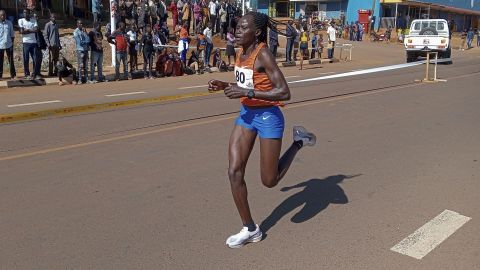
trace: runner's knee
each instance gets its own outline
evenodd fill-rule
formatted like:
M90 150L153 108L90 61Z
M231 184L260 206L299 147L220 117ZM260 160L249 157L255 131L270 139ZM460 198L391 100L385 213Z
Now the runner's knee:
M278 183L277 175L268 175L262 174L261 176L262 184L266 187L271 188L275 187Z

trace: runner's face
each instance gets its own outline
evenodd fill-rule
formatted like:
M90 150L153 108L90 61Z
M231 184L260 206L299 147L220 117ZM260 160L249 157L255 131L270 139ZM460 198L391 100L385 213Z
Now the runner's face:
M5 21L6 17L6 15L4 11L2 11L4 10L0 11L0 21L3 21L1 22Z
M235 34L236 43L241 46L247 46L253 44L255 41L255 29L252 16L243 16L238 22Z

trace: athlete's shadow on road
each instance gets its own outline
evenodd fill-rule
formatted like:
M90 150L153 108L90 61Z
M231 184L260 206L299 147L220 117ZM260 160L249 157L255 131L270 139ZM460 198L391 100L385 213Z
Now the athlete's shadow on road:
M260 226L265 237L267 232L283 217L292 211L304 204L303 208L292 217L291 221L295 223L301 223L310 219L328 207L329 203L340 204L344 204L348 203L348 199L344 191L339 185L343 180L360 176L360 174L351 176L343 175L338 175L330 176L324 179L311 179L293 186L287 187L283 187L280 191L285 192L295 188L304 188L302 190L284 200L280 205L276 207L268 217L262 222Z

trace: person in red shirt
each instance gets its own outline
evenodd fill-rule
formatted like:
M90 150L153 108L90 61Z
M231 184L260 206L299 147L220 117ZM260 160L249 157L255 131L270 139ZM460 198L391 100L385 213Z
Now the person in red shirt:
M128 66L127 55L129 43L129 39L125 31L125 25L122 21L118 25L118 29L113 32L108 38L108 42L115 45L116 54L115 75L115 80L118 81L120 80L119 72L120 68L120 62L122 62L123 66L124 75L124 79L127 78L130 80L132 79L131 75L128 72Z
M295 126L293 130L293 142L280 159L280 155L285 122L283 115L279 107L283 106L282 101L289 100L291 96L289 88L284 76L280 70L273 55L266 44L268 27L278 30L272 27L273 21L267 15L256 12L249 12L238 21L235 35L237 44L241 47L237 56L234 73L237 82L232 83L215 80L209 81L209 91L218 91L223 90L226 96L231 99L240 99L241 109L230 137L229 150L229 167L228 172L233 198L243 223L243 229L237 234L231 235L225 242L231 248L238 248L249 242L257 242L262 240L262 232L259 226L254 223L247 198L247 189L244 177L247 163L258 133L260 140L260 159L261 181L267 187L271 188L277 185L286 173L298 151L304 146L313 146L316 141L315 135L307 131L303 127Z

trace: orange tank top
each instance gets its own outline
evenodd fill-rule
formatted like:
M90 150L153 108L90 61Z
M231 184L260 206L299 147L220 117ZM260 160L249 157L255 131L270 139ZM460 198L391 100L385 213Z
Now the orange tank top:
M235 68L234 72L237 86L248 89L253 89L257 91L268 91L273 89L273 85L266 73L260 73L254 69L254 65L258 54L262 48L266 47L266 43L260 43L251 54L248 58L243 61L239 60L243 52L243 49L240 49L235 64ZM240 100L243 105L250 106L283 106L284 104L278 101L270 101L258 99L249 99L243 96Z

